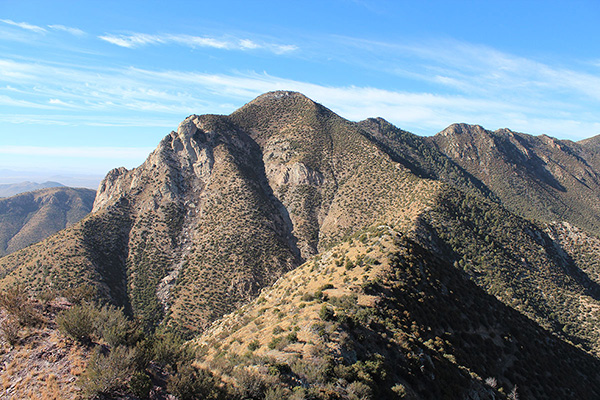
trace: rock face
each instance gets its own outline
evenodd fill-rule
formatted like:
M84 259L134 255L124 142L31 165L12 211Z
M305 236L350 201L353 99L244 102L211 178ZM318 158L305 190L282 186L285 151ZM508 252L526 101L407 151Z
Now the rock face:
M86 216L91 210L95 195L95 191L87 189L76 189L64 187L43 189L18 195L0 200L0 256L14 252L44 239L52 234L72 225Z

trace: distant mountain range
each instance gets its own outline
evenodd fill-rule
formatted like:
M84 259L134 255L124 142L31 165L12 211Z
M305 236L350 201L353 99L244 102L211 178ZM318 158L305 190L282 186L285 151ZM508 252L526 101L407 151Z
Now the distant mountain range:
M31 244L36 243L59 231L68 227L79 221L91 211L96 192L89 189L78 189L63 187L53 187L45 189L41 189L30 192L22 193L12 197L0 199L0 257L21 249ZM27 185L19 185L20 188L30 187Z
M351 123L299 93L281 91L264 94L229 115L191 115L166 136L138 169L113 169L101 183L90 215L49 238L0 259L0 288L20 282L34 293L87 286L94 288L96 299L119 306L149 332L174 332L184 336L193 350L194 376L204 397L232 389L227 398L244 399L591 399L600 397L600 137L575 142L502 130L490 131L476 125L454 124L431 138L408 133L379 118ZM165 380L149 367L142 373L155 376L154 386Z
M32 191L40 189L55 187L61 187L65 185L57 182L48 181L43 183L38 183L26 181L24 182L9 184L0 184L0 197L10 197L16 195L20 193Z

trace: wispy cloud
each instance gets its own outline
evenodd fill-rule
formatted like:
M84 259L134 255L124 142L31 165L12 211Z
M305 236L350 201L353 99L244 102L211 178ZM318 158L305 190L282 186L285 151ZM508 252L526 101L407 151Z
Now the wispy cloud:
M149 147L52 147L30 146L0 146L0 154L9 155L35 156L56 157L83 158L117 159L132 158L144 158L154 149Z
M48 33L48 30L65 32L75 36L85 36L86 34L83 30L76 28L58 24L48 25L47 24L46 28L25 22L17 22L7 19L0 19L0 22L26 30L40 34L44 34Z
M38 33L45 33L46 31L47 30L42 27L34 25L24 22L17 22L7 19L0 19L0 22L2 22L9 25L15 26L20 28Z
M84 36L87 34L82 30L77 28L64 26L65 25L48 25L48 28L59 31L63 31L76 36Z
M349 119L356 120L379 115L403 128L422 134L432 134L455 122L477 123L492 129L504 127L531 133L578 139L600 133L600 124L596 111L600 105L600 77L580 69L554 65L505 53L486 47L457 42L406 44L401 45L343 38L345 47L332 57L343 59L345 54L355 54L356 58L366 59L392 82L417 82L428 90L400 90L392 86L348 85L329 86L262 73L203 73L186 70L152 70L145 68L109 68L51 64L0 59L0 103L4 105L18 104L51 112L54 123L129 126L128 118L136 124L164 124L168 125L191 113L228 113L259 94L272 90L294 90L302 92ZM111 38L114 44L125 47L166 44L241 50L265 49L270 44L248 39L217 38L180 35L151 35L133 34ZM0 119L18 118L6 112Z
M200 48L204 47L228 50L250 50L263 49L278 54L293 52L299 48L294 45L284 45L272 43L261 43L248 39L226 38L217 38L205 36L197 36L181 34L160 34L156 35L139 33L131 33L133 34L120 35L108 34L99 36L100 39L121 47L134 48L150 45L167 44L171 43L193 48Z

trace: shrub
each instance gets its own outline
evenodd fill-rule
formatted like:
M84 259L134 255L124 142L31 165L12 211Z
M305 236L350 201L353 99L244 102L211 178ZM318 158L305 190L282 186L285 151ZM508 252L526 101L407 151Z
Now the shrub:
M359 381L356 381L349 384L347 388L348 395L348 399L353 400L368 400L373 398L372 390L369 386Z
M180 400L192 400L197 399L216 400L225 398L223 391L220 387L216 378L208 371L196 368L187 362L182 362L177 364L177 373L170 377L167 386L169 392L174 395Z
M274 386L276 387L269 388L265 393L265 395L264 399L267 400L285 400L290 398L289 395L289 390L286 390L286 389L279 386Z
M331 321L335 320L335 313L333 309L325 304L323 304L319 312L319 316L322 320L327 321Z
M102 307L99 311L95 323L96 332L106 341L109 346L114 347L121 345L126 345L132 339L134 328L132 323L126 318L121 309L119 309L111 305Z
M251 351L253 351L259 348L260 346L260 342L257 340L252 340L248 345L248 349Z
M298 340L297 333L294 331L288 334L286 338L288 342L293 343L297 342Z
M173 369L176 369L178 363L184 360L192 358L191 349L188 347L184 346L184 339L179 335L172 332L167 332L155 335L153 343L153 359L160 365L164 367L168 366Z
M153 386L151 378L144 372L140 371L136 371L131 377L129 382L128 387L131 393L140 398L148 398L148 397Z
M38 325L42 320L41 316L34 307L33 303L21 283L8 288L1 292L0 293L0 307L5 309L8 314L14 317L19 324L23 326L31 326Z
M85 302L89 303L93 301L98 297L97 290L94 286L88 284L84 284L76 287L67 288L61 292L62 296L63 296L73 304L81 304Z
M135 371L134 364L134 351L123 346L120 346L113 349L107 354L104 355L100 347L96 347L91 356L85 372L80 379L80 386L83 392L88 398L92 398L103 395L110 396L125 388L130 378Z
M19 338L20 325L17 320L13 317L9 315L9 316L5 318L0 325L0 333L2 333L2 337L12 346L16 345L19 341L20 337Z
M91 339L94 332L98 315L98 310L90 304L85 303L80 305L75 305L70 308L59 313L56 318L56 321L59 331L64 334L81 343L87 344L91 342Z
M266 381L259 375L248 371L242 367L235 370L234 377L236 382L235 391L237 396L242 399L264 399L264 394L268 386Z

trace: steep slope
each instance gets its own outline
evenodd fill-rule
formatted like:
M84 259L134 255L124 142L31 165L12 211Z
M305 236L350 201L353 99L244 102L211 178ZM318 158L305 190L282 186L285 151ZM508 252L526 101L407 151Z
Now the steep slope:
M0 198L5 197L11 197L21 193L33 191L47 188L56 187L64 187L61 183L49 181L40 184L33 182L25 181L27 182L23 182L11 184L0 184Z
M314 255L353 232L376 221L413 213L409 208L419 209L422 205L418 197L434 190L440 185L427 180L419 179L406 167L392 159L390 155L377 147L358 124L345 120L320 104L315 103L301 94L292 92L272 92L259 97L232 114L229 118L248 131L261 148L266 175L274 193L289 212L298 246L304 258Z
M405 234L383 225L365 231L351 240L335 247L281 278L272 288L264 290L259 298L216 324L196 342L199 347L199 365L234 383L241 392L262 392L279 399L296 398L339 399L376 398L447 399L472 398L487 399L518 398L545 399L595 398L600 395L600 360L552 335L528 318L489 295L438 253L419 245L413 240L417 232Z
M474 283L510 307L528 316L547 329L568 339L594 354L600 354L600 317L595 311L600 305L600 287L597 278L597 264L592 252L586 254L575 255L579 250L590 251L597 240L580 230L579 241L590 244L587 249L582 245L568 244L564 237L545 226L539 226L508 211L499 205L471 195L465 195L455 189L441 191L433 207L420 217L415 240L423 246L428 247L443 255L444 259L466 273Z
M583 228L600 236L600 178L597 160L593 161L591 153L578 143L558 140L544 135L536 137L503 129L493 132L476 125L456 124L447 128L430 139L432 144L484 184L510 209L526 217L546 221L568 221Z
M18 195L0 200L0 256L8 254L40 241L60 230L70 226L83 218L91 211L95 196L95 191L88 189L79 189L60 187L58 188L43 189Z
M594 167L596 171L600 170L600 135L598 135L593 137L579 141L577 143L583 151L583 157Z

